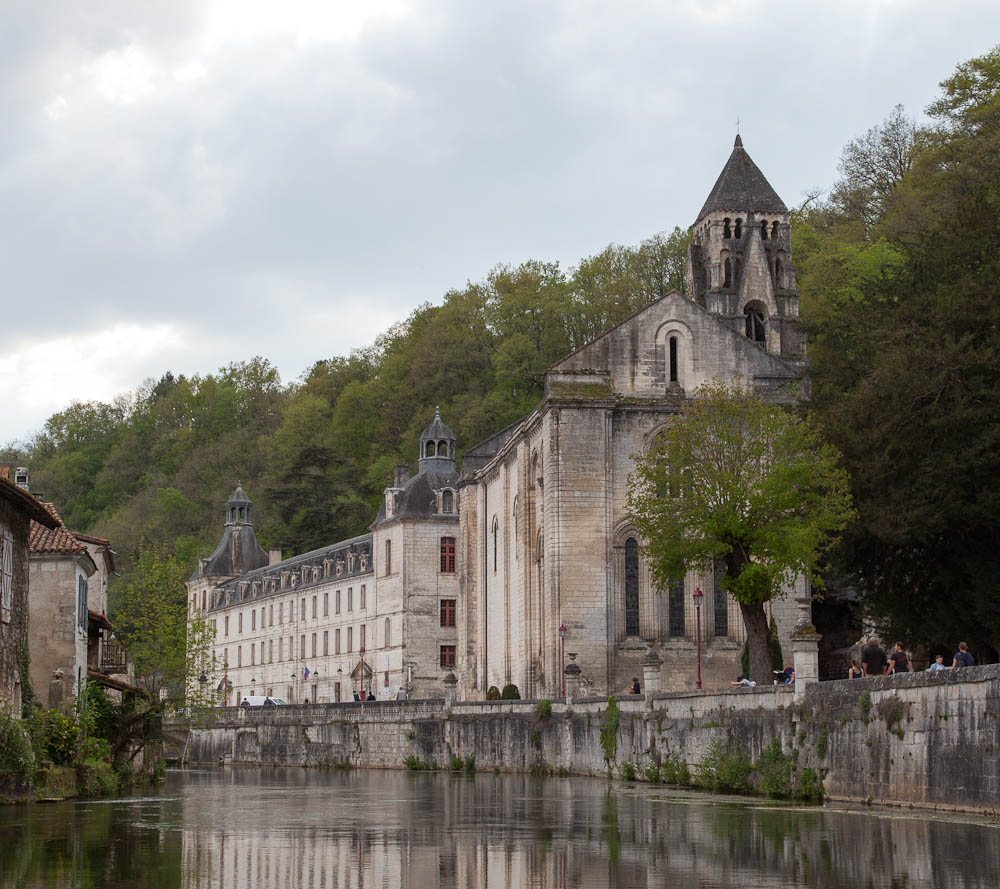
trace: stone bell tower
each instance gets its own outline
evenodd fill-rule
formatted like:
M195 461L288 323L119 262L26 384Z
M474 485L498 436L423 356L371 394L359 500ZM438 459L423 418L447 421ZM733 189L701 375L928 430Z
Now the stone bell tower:
M805 361L805 337L796 324L798 313L798 294L792 258L788 209L745 150L741 138L737 135L733 150L697 218L689 251L687 271L687 297L774 356L794 361Z

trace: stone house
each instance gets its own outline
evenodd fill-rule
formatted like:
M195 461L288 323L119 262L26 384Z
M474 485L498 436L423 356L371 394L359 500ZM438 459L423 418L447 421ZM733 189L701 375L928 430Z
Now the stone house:
M688 256L687 293L670 292L548 369L541 404L525 418L464 453L460 491L461 538L459 675L462 698L482 698L490 687L516 683L524 697L560 697L564 649L578 659L584 690L599 695L624 692L650 649L661 661L660 688L693 688L696 653L695 627L700 617L705 688L719 687L737 676L745 632L738 606L717 583L722 571L691 571L667 590L653 590L638 536L625 513L627 481L636 454L646 453L659 433L700 385L714 379L741 380L766 400L786 404L808 395L804 336L796 326L798 299L792 262L788 210L737 139L732 153L696 220ZM790 663L791 632L808 614L809 588L802 578L772 609ZM697 616L692 593L699 587L705 595Z
M34 522L51 530L56 526L55 520L31 494L10 481L8 467L0 469L0 710L8 708L16 715L20 716L22 695L20 665L28 640L29 614L29 539L30 527Z
M285 560L278 549L266 554L256 538L252 522L252 503L240 486L226 504L226 522L219 544L210 556L201 559L188 584L189 615L209 621L214 629L213 662L206 665L227 704L237 704L246 695L271 695L293 703L350 700L355 693L373 693L378 699L394 698L401 688L408 694L426 697L443 693L442 677L455 666L458 637L456 623L458 590L456 549L458 533L455 437L437 415L421 436L417 475L410 477L406 464L399 464L369 533Z

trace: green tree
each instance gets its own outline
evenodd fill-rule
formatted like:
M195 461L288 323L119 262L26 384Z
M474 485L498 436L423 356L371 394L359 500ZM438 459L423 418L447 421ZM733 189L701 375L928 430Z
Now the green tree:
M847 480L836 450L822 441L813 426L782 408L761 401L745 388L716 381L701 387L659 437L647 455L638 457L628 485L627 509L642 536L653 579L662 590L692 566L707 569L719 558L727 567L722 583L739 603L748 634L750 677L759 683L771 681L770 641L764 603L782 594L797 575L816 576L819 555L852 516Z

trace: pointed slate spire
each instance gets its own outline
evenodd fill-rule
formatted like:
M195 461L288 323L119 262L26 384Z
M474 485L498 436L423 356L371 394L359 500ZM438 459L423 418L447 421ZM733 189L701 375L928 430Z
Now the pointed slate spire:
M786 206L743 147L742 138L737 134L732 153L696 219L700 220L712 211L741 211L747 213L766 213L783 215L789 213Z

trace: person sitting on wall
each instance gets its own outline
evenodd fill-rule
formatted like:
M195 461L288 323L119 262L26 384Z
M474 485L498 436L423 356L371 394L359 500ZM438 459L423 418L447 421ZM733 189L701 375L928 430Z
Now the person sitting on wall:
M737 677L737 680L730 682L730 686L739 686L752 688L756 687L756 682L752 680L745 678L742 675Z
M778 684L790 684L794 679L794 668L789 666L789 667L784 668L784 670L777 674L779 677Z
M637 695L641 693L640 688L640 684L637 676L632 676L632 683L630 687L629 692L631 694Z
M848 672L848 679L853 679L862 678L864 674L860 666L857 661L852 659L850 668Z
M959 650L954 654L952 668L963 667L970 667L975 665L975 659L968 650L967 643L963 641L959 643Z
M933 672L951 669L943 663L944 655L939 654L935 656L935 662L930 665L927 669L928 672Z
M250 705L248 699L244 697L240 705L242 707L247 707L247 709Z

